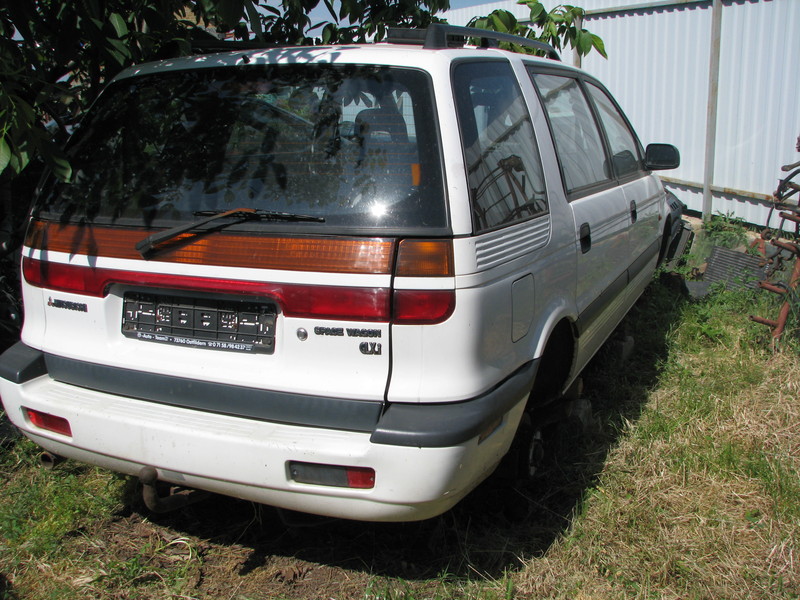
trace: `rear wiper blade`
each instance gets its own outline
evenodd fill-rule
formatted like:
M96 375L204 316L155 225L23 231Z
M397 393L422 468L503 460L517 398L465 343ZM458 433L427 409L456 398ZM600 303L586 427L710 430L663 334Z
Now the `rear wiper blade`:
M223 226L250 220L287 221L324 222L324 218L316 216L272 211L250 208L238 208L225 211L199 211L194 214L203 218L162 231L151 235L138 242L135 247L144 259L155 250L157 246L173 239L182 234L212 222L226 218L232 218L232 221Z
M242 219L247 220L302 221L309 222L325 222L324 217L309 215L249 208L241 208L223 212L214 210L198 211L192 214L196 216L206 216L214 219L233 214L241 213Z

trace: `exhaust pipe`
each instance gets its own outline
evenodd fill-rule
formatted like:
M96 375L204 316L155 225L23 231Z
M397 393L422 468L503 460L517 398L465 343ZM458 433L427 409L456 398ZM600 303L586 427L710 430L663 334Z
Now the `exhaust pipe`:
M167 495L163 496L160 495L157 488L158 476L158 471L153 466L145 466L139 472L139 480L143 487L143 500L148 509L155 513L161 514L180 509L205 499L210 496L209 492L197 490L182 489L178 491L171 490Z
M43 451L39 456L39 462L41 467L47 470L52 470L59 464L65 460L65 458L61 456L45 451Z

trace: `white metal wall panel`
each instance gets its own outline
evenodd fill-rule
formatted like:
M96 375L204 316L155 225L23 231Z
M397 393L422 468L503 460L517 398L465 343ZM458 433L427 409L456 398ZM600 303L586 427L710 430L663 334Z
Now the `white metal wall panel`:
M609 57L607 61L595 53L583 58L582 67L605 83L628 114L643 142L670 142L681 150L682 167L664 173L666 178L695 184L689 187L669 184L691 210L702 211L702 187L705 177L706 122L708 107L712 1L662 0L580 0L575 2L587 11L586 27L603 38ZM800 78L796 72L800 59L800 37L795 30L800 23L800 0L727 0L723 1L715 166L711 183L714 194L712 212L731 213L755 224L765 224L770 208L763 200L771 195L781 174L780 166L800 159L793 146L800 131ZM520 20L525 18L527 9L510 0L441 13L453 24L466 24L474 15L484 15L499 7L512 11ZM564 62L573 62L567 54Z
M721 61L714 184L721 187L770 194L776 187L781 165L796 161L799 157L795 150L795 142L800 131L800 37L800 3L796 0L774 0L770 1L724 3L721 44Z
M437 14L437 16L447 20L450 25L466 26L471 19L477 16L485 16L497 9L502 9L511 12L519 20L525 20L529 19L530 11L526 6L517 5L515 0L488 3L470 7L450 10Z
M644 145L654 142L672 143L680 149L682 161L679 169L665 173L671 177L696 182L703 182L708 81L710 10L705 7L687 6L653 12L640 11L597 16L587 20L586 28L603 38L609 58L605 59L595 52L583 58L582 67L607 85L630 118Z

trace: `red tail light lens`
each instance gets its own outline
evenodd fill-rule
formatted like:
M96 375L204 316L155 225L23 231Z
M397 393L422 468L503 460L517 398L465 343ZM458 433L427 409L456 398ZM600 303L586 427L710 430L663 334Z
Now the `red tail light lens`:
M25 257L23 261L23 275L29 284L48 289L98 297L106 296L112 283L160 288L272 297L279 303L285 315L292 317L300 317L378 322L389 322L390 292L388 288L322 286L273 283L216 278L202 278L187 276L109 269L101 269L36 260Z
M395 290L393 297L393 323L408 325L433 324L442 322L451 316L455 307L455 290Z
M25 411L30 422L38 428L50 431L71 437L72 435L70 424L67 419L33 409L25 408Z

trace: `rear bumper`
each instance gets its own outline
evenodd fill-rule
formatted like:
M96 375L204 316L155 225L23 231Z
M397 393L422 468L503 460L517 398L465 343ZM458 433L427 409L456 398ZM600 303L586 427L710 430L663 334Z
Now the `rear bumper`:
M9 419L28 436L50 452L132 475L137 474L143 466L155 466L162 480L290 509L336 517L381 521L405 521L429 518L449 509L489 474L507 450L522 414L537 363L531 363L490 393L470 401L435 405L391 405L378 413L370 430L362 431L337 427L265 420L128 397L53 379L39 353L20 344L0 358L0 394ZM376 475L373 489L356 489L298 483L292 479L288 466L290 461L374 468ZM67 418L73 433L69 437L38 428L27 419L24 407ZM479 436L492 433L479 442Z

